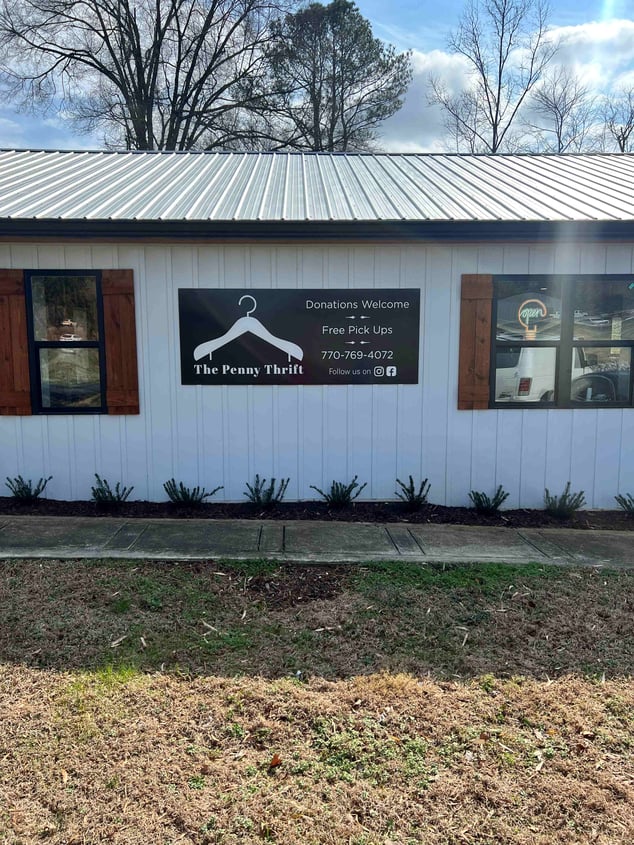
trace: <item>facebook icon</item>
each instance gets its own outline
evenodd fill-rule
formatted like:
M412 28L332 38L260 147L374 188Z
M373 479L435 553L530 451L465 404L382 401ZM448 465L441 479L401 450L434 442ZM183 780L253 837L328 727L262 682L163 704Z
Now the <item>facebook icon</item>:
M397 373L397 368L394 366L390 366L386 367L386 376L391 377L395 377Z

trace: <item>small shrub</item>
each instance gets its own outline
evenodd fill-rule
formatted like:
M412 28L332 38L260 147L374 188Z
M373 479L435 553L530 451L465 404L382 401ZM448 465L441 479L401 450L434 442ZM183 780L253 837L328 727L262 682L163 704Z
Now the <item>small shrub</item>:
M11 492L13 497L23 502L30 502L34 501L39 497L46 487L48 482L52 479L52 475L47 478L41 477L34 488L31 479L27 481L20 475L13 478L6 477L6 485Z
M560 519L566 519L571 517L574 513L585 505L585 498L584 491L580 491L575 493L570 493L570 482L567 482L566 486L563 492L560 496L551 495L547 487L545 490L544 497L545 509L548 514Z
M616 495L615 499L621 508L629 514L634 516L634 497L630 493L623 495Z
M107 480L103 479L95 472L96 484L91 488L92 496L92 500L99 505L113 505L125 502L134 488L135 487L122 487L118 481L113 490Z
M357 482L357 474L347 486L342 482L332 481L329 492L325 492L313 485L309 486L320 494L331 508L342 508L350 505L354 499L356 499L367 485L367 482L360 485ZM356 493L353 493L356 489Z
M497 512L504 501L509 497L509 493L504 490L502 485L499 486L491 499L486 493L479 491L470 491L469 496L477 513L482 514L492 514Z
M259 474L256 474L253 485L246 483L247 489L244 493L251 503L263 508L270 508L279 503L283 500L290 478L280 480L277 490L275 488L276 478L273 477L267 487L265 478L260 479Z
M427 499L430 489L430 485L426 477L417 489L411 474L407 485L398 478L396 480L402 491L395 491L395 495L403 501L407 505L408 509L417 510L427 503Z
M164 489L169 498L172 503L194 507L203 503L204 499L209 498L224 487L219 486L210 491L206 491L205 489L198 486L191 488L187 487L180 481L178 485L173 477L163 484Z

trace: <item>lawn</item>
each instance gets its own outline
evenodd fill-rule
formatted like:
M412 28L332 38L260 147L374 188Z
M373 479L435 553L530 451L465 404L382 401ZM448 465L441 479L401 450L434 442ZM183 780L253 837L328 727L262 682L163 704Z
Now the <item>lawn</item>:
M634 572L546 567L474 566L433 567L385 563L362 566L282 566L265 561L186 563L100 561L6 561L0 566L0 842L7 845L46 842L67 845L90 843L297 843L367 845L554 843L617 845L634 842L634 639L632 635Z

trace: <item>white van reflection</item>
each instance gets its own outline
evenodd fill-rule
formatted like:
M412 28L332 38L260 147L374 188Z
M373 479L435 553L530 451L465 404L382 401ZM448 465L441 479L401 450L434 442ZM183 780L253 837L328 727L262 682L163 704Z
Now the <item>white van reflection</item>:
M553 403L555 393L556 351L555 347L515 347L498 348L496 356L495 402ZM629 363L619 359L599 361L596 352L587 352L581 347L574 347L570 400L574 402L589 402L600 403L629 402L630 382Z
M556 349L552 347L517 347L498 348L496 355L496 376L495 397L497 402L548 402L554 400L556 361Z

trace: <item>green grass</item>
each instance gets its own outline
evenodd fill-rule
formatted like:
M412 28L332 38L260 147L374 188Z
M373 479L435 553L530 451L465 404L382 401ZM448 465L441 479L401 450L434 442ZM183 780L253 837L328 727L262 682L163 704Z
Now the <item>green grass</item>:
M361 566L283 566L272 561L250 560L237 562L171 563L128 561L8 561L0 570L0 659L44 667L98 671L167 671L179 674L261 674L271 677L338 677L390 669L439 677L535 674L541 677L576 671L592 678L630 673L634 666L634 646L627 633L634 596L634 573L568 569L541 565L507 566L502 564L433 566L399 562L368 563Z
M490 593L507 587L510 583L535 579L558 578L561 574L561 568L534 563L518 566L497 563L479 564L447 564L443 565L394 562L375 562L365 564L359 568L355 575L356 588L363 592L370 592L378 587L389 588L395 591L404 588L425 589L432 586L445 590L463 589L474 590L483 593Z
M244 575L246 577L253 577L269 575L275 572L279 569L279 564L275 561L262 558L260 559L253 559L237 560L223 559L219 561L220 567L229 568L232 572Z
M119 614L124 614L129 612L132 607L132 603L131 599L127 596L121 596L117 597L112 601L111 606L112 613Z

